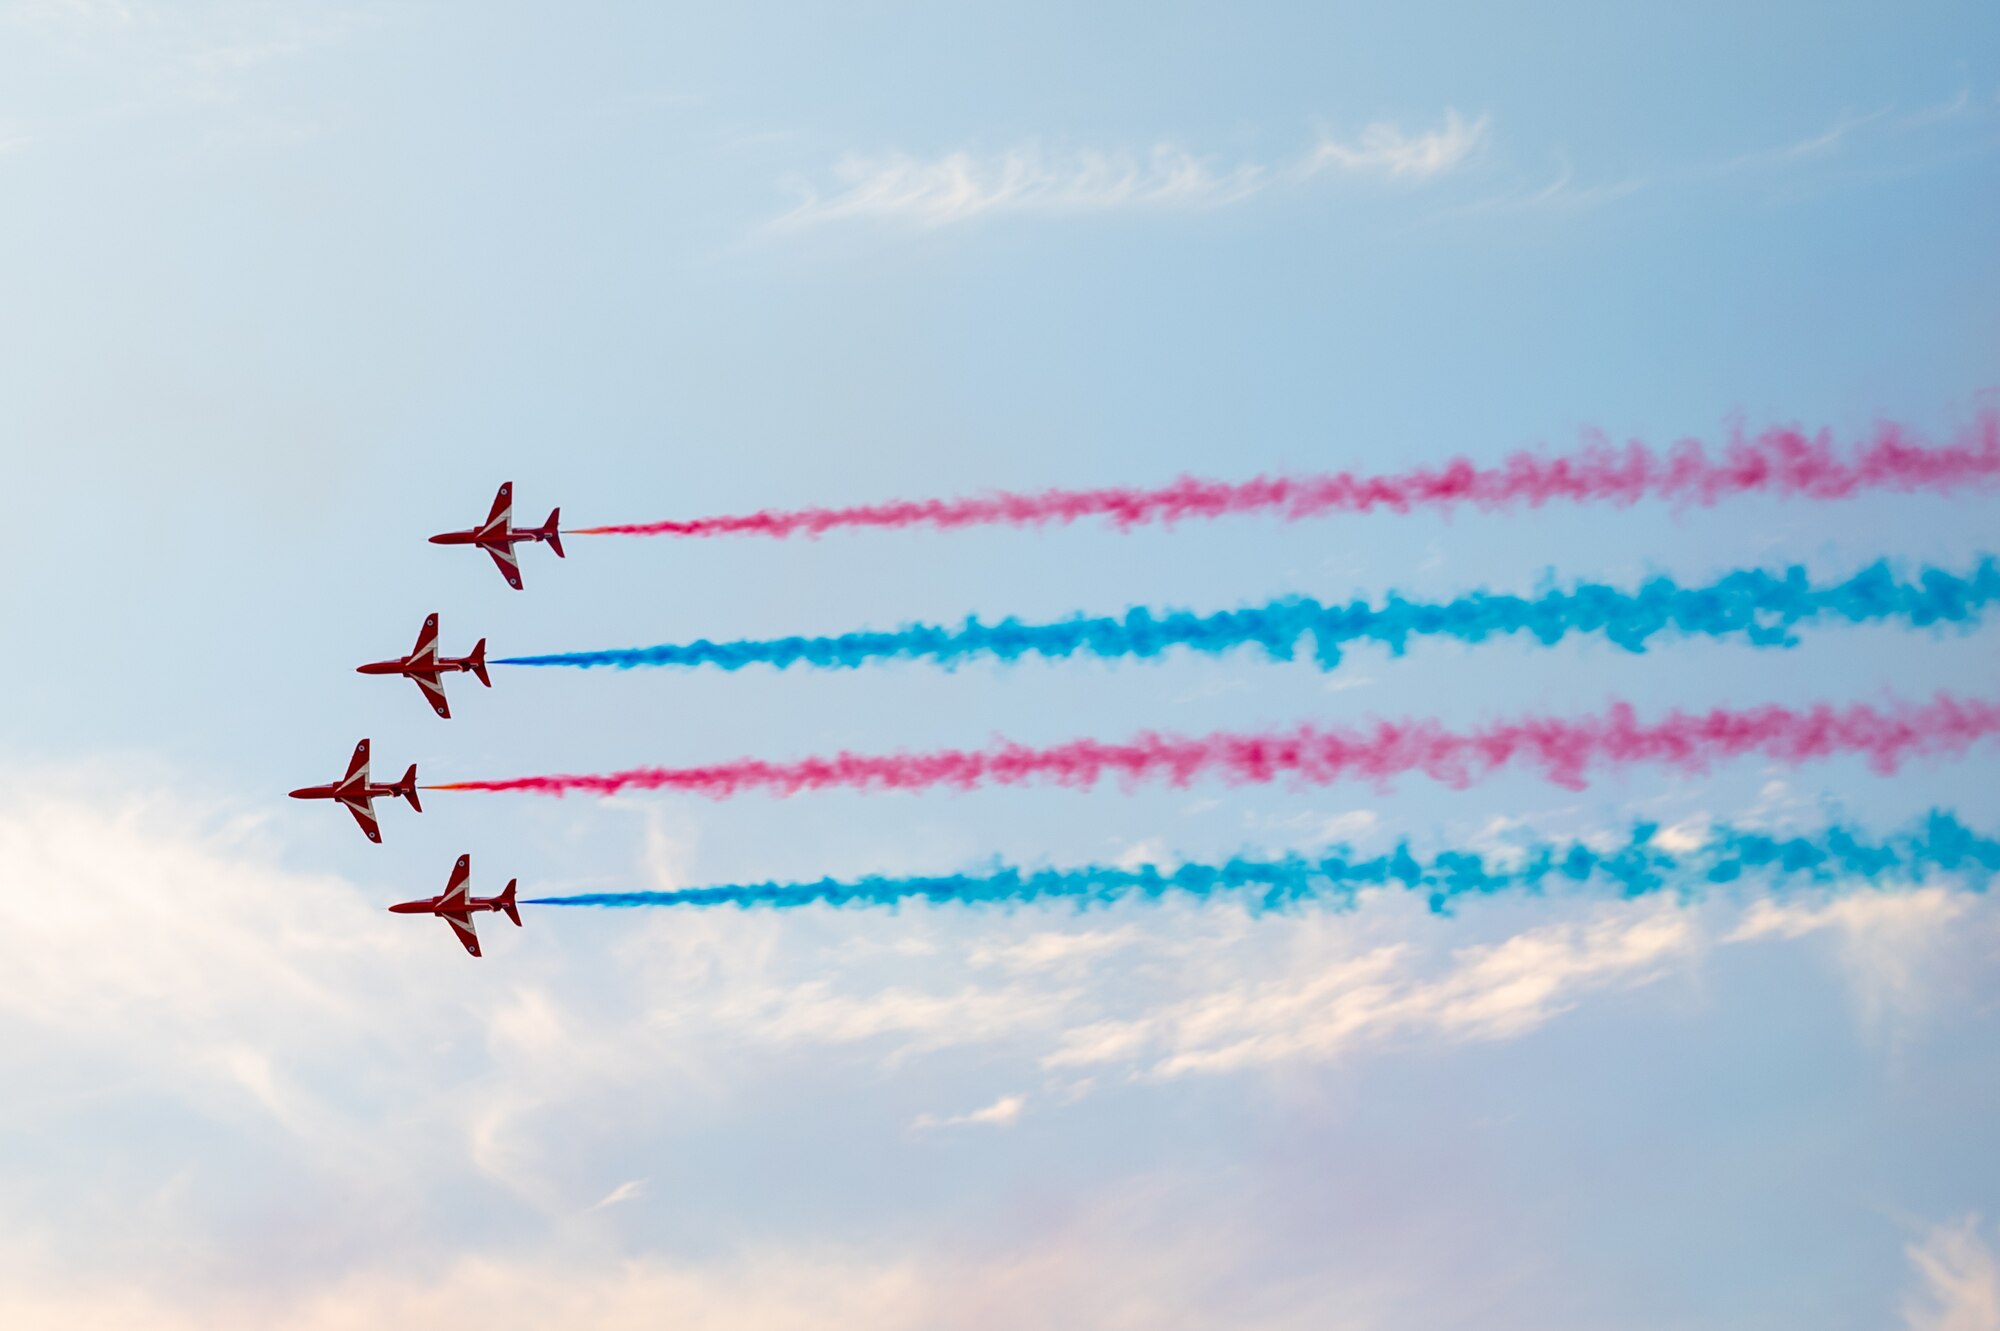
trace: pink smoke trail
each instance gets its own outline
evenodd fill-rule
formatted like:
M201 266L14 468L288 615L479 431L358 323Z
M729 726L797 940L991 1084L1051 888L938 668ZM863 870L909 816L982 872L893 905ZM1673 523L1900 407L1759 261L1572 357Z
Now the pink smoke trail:
M1755 754L1790 765L1842 755L1864 756L1873 770L1888 775L1911 756L1960 755L1974 743L2000 736L2000 703L1939 695L1927 703L1816 705L1800 710L1779 705L1693 714L1675 711L1658 721L1641 723L1628 703L1614 702L1603 715L1573 719L1532 717L1456 734L1435 721L1381 722L1362 728L1299 727L1287 732L1179 737L1148 732L1121 744L1084 739L1038 749L1005 740L990 749L868 755L849 752L782 763L749 759L703 767L634 769L610 774L541 776L445 784L425 789L609 794L628 789L680 791L722 799L758 789L778 796L825 789L904 790L1046 783L1082 789L1110 777L1185 786L1198 777L1217 777L1236 785L1286 780L1311 786L1358 778L1380 783L1414 771L1458 789L1507 767L1525 767L1566 788L1581 789L1592 771L1650 763L1698 773L1715 761Z
M1700 441L1688 439L1659 454L1636 440L1619 449L1595 435L1576 453L1560 456L1518 451L1498 467L1481 468L1462 456L1440 467L1369 477L1347 472L1229 482L1185 477L1164 487L1002 492L971 498L917 500L570 529L576 534L703 537L720 535L815 536L838 528L927 526L947 530L980 525L1047 525L1104 517L1119 528L1264 512L1293 521L1332 514L1472 506L1486 511L1562 500L1630 505L1649 498L1705 507L1735 495L1764 494L1813 500L1842 500L1867 490L1951 492L1992 486L2000 477L2000 413L1988 409L1950 445L1931 445L1906 426L1882 423L1868 442L1844 457L1827 430L1811 436L1794 427L1774 427L1751 439L1739 430L1714 459Z

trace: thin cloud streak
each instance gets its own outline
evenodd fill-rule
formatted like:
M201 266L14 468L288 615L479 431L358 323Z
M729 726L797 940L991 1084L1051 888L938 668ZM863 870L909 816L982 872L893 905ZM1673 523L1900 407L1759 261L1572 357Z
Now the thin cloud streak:
M1682 173L1694 179L1745 172L1780 172L1798 169L1858 153L1882 149L1913 134L1939 129L1974 112L1969 92L1963 89L1951 98L1900 113L1893 103L1864 113L1845 113L1821 130L1787 144L1741 153Z
M1962 89L1951 98L1901 113L1891 104L1868 112L1843 114L1818 131L1792 141L1596 183L1580 183L1566 153L1556 152L1557 171L1545 185L1523 177L1504 190L1434 212L1430 220L1520 215L1578 213L1617 202L1640 192L1662 192L1714 183L1721 179L1793 173L1882 148L1915 133L1940 131L1950 123L1978 113L1969 90Z
M1724 168L1737 168L1808 160L1827 156L1839 150L1846 141L1858 131L1885 120L1890 114L1890 108L1880 108L1874 111L1858 115L1843 115L1824 130L1791 143L1774 148L1749 152L1728 160Z
M1640 192L1648 186L1648 180L1637 176L1603 184L1583 185L1576 182L1573 169L1565 159L1556 176L1546 185L1525 187L1508 192L1491 195L1439 212L1438 217L1460 217L1538 212L1578 212L1612 203Z
M1239 203L1279 186L1296 186L1329 173L1419 182L1444 175L1466 161L1487 140L1488 117L1468 119L1449 109L1438 128L1413 132L1386 121L1368 125L1351 141L1322 132L1314 145L1290 163L1245 162L1223 167L1176 144L1160 143L1143 153L1096 149L1046 150L1035 141L985 157L963 149L930 160L903 153L845 156L832 168L837 187L827 194L802 181L800 205L767 224L770 230L793 230L824 223L863 219L936 227L1002 214L1072 216L1119 211L1219 208Z
M1003 1096L986 1107L959 1115L941 1117L927 1113L918 1115L911 1125L912 1130L922 1131L961 1126L984 1126L1009 1127L1019 1120L1026 1103L1026 1097L1017 1094Z

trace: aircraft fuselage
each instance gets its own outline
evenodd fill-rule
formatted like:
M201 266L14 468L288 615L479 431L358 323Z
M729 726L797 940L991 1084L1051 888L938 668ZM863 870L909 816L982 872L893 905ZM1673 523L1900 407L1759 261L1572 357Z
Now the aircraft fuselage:
M289 797L297 799L337 799L346 802L366 802L375 798L391 798L400 794L399 788L392 784L358 783L347 783L343 782L304 787L289 792Z
M531 529L509 529L501 532L483 533L478 529L439 533L428 538L430 543L444 545L475 545L488 548L503 548L524 542L530 543L547 542L548 536L543 532Z
M410 677L425 676L434 679L446 673L461 672L468 673L473 670L469 659L440 658L433 662L424 664L412 664L408 657L394 660L370 663L357 667L357 672L370 675L401 675Z
M387 908L391 913L447 915L454 913L500 912L505 908L499 898L469 898L461 905L448 908L440 908L441 897L394 904Z

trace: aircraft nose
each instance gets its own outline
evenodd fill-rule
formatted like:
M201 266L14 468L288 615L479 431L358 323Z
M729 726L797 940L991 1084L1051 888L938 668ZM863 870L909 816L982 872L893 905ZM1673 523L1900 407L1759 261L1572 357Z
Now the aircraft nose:
M438 544L446 543L447 539L444 533L427 538L429 543Z
M302 799L311 797L308 788L301 788L289 791L289 797Z

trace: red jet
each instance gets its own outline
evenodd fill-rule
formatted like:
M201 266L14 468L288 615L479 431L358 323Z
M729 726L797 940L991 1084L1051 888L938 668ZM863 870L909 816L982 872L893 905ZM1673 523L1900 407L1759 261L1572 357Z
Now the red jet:
M357 668L358 673L374 675L404 675L416 682L439 716L448 719L450 715L441 676L453 672L472 673L484 686L491 687L485 660L485 639L480 639L470 653L462 658L441 657L438 653L437 638L438 615L433 613L426 618L413 652L408 657L366 664Z
M516 880L511 880L498 896L484 899L468 896L469 854L459 856L444 893L438 897L396 904L388 908L392 913L436 915L451 924L458 939L472 956L479 957L481 952L471 916L480 911L503 912L518 928L521 924L515 900Z
M559 508L552 510L545 524L539 529L511 527L511 482L501 484L486 522L478 528L442 533L429 538L431 543L445 545L477 545L489 554L510 586L518 591L523 588L518 559L512 546L524 542L546 542L559 558L564 556L558 528Z
M372 808L372 800L378 797L406 799L414 811L422 813L417 793L417 767L411 764L401 781L390 784L371 784L369 777L370 740L364 738L357 745L346 774L339 782L302 788L289 792L290 797L297 799L329 799L337 801L349 810L368 839L379 844L381 840L378 823Z

